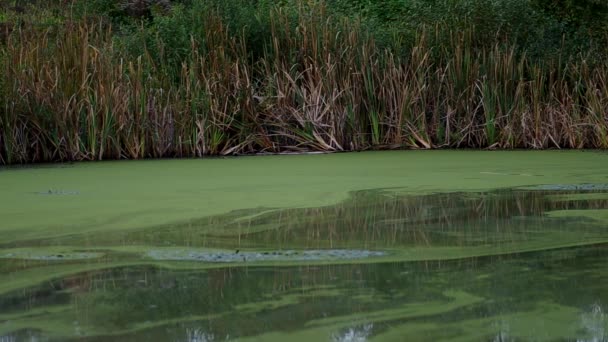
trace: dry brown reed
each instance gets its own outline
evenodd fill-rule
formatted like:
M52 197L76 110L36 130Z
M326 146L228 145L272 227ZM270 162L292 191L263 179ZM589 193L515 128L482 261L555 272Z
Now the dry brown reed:
M429 42L438 30L449 30L438 26L421 30L408 56L397 56L390 51L379 49L354 21L336 21L320 6L295 18L275 9L268 47L261 59L250 60L243 36L231 34L219 15L209 13L204 20L205 39L192 39L191 55L183 61L178 77L147 54L131 58L114 44L112 29L100 23L74 22L48 30L25 28L10 34L0 56L2 71L0 94L0 163L115 159L122 158L193 157L264 152L309 151L341 151L392 148L608 148L608 64L589 66L583 60L542 65L499 45L486 49L474 49L470 32L454 32L443 52L431 47Z

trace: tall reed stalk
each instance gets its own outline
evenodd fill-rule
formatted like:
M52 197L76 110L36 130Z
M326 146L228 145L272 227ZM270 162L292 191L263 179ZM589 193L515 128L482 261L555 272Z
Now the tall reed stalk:
M164 58L154 59L149 51L135 57L116 45L112 28L95 21L76 21L45 30L25 27L12 33L0 51L2 74L0 93L0 164L31 162L131 158L188 157L265 152L306 151L340 151L387 148L431 148L454 147L489 148L608 148L608 63L589 66L581 59L566 63L558 61L541 64L500 44L487 48L474 47L472 31L451 32L449 41L439 50L430 41L440 33L451 30L441 25L420 29L408 55L399 55L378 47L355 20L337 20L327 13L322 2L311 6L303 2L297 15L274 8L263 56L251 59L244 34L232 34L220 13L208 12L200 19L204 36L191 36L191 49L178 70L166 66ZM162 38L156 37L155 46L163 46Z

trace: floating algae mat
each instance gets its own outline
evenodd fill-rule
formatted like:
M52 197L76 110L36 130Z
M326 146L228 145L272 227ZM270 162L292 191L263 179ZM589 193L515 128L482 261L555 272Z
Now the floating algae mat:
M7 250L3 253L0 254L0 259L18 259L41 260L70 260L87 259L100 257L104 254L93 252L66 252L62 250L53 251L52 249L17 249L13 250Z
M232 252L214 251L171 251L153 250L148 253L149 257L159 260L182 260L212 262L227 263L266 261L319 261L348 260L359 259L382 256L387 253L380 251L350 250L307 250L300 252L291 250L285 251L243 252L239 254L239 250Z
M83 163L71 165L0 169L0 341L227 341L469 341L473 340L608 341L608 176L608 154L600 152L528 152L416 151L164 161Z

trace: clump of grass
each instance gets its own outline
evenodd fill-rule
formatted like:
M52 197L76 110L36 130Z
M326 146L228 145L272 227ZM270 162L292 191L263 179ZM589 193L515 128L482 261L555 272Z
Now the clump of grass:
M8 35L0 55L3 76L0 91L0 163L166 157L198 157L206 155L296 151L339 151L390 148L430 148L453 147L490 148L608 148L608 63L587 64L584 58L540 62L516 51L515 47L499 43L485 47L476 46L474 25L457 32L444 25L420 26L406 55L378 45L357 19L337 18L321 2L300 2L296 8L270 7L268 32L256 53L251 53L247 32L232 30L223 12L208 6L196 21L199 32L188 37L189 47L176 52L168 50L171 36L152 31L144 23L131 29L143 39L135 54L105 20L66 20L63 24L45 28L26 25ZM438 36L448 37L439 50L433 42ZM171 27L171 16L158 20Z

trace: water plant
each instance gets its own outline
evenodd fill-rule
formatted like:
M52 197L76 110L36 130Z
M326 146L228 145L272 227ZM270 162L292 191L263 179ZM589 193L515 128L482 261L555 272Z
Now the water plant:
M0 97L0 163L164 157L192 157L263 152L312 151L342 151L370 149L463 147L486 148L608 148L608 63L569 55L540 60L521 52L508 38L490 45L479 44L479 29L472 24L455 31L447 22L417 27L407 48L399 50L381 43L360 17L342 17L325 2L296 1L291 6L262 4L254 8L258 44L253 46L249 25L238 31L232 26L236 9L196 0L187 11L183 4L176 4L150 22L117 27L103 17L64 18L61 24L44 27L26 24L8 34L0 55L2 73ZM187 27L176 24L180 19L192 24Z

